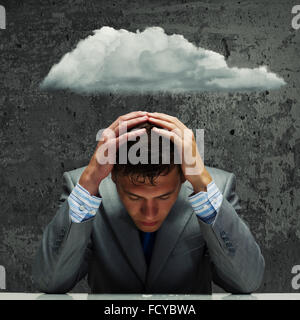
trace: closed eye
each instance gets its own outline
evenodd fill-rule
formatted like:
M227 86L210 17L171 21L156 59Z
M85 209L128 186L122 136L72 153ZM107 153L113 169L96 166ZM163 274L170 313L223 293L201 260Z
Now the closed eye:
M170 196L169 195L165 196L159 197L160 200L166 200L170 198Z
M135 201L142 199L140 197L128 196L129 199Z
M133 201L137 201L145 198L139 196L126 191L124 192L127 193L128 198ZM173 191L166 193L160 196L156 197L156 199L163 200L167 200L171 197L170 196L175 192Z
M128 196L129 199L133 201L137 201L141 199L140 197ZM166 196L158 197L158 199L162 200L166 200L170 198L170 196L168 195Z

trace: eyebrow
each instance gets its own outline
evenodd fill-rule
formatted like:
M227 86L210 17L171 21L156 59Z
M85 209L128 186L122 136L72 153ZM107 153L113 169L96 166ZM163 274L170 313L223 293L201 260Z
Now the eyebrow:
M175 192L175 190L171 190L173 191L170 191L164 194L160 195L154 198L158 198L169 195ZM124 191L124 192L130 195L135 196L140 198L144 198L138 195L125 190Z

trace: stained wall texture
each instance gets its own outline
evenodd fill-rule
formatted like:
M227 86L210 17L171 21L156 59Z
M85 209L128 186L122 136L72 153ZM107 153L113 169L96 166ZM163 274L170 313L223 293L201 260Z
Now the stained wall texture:
M152 1L121 1L74 1L0 0L7 13L6 29L0 31L0 263L6 270L6 291L19 292L36 292L31 275L31 265L44 229L56 212L57 204L61 191L62 173L87 164L95 148L97 131L110 125L119 115L135 110L160 111L176 116L189 128L205 128L205 164L234 172L237 178L237 192L241 199L242 210L240 214L250 227L261 248L266 261L266 270L264 280L259 292L296 292L291 285L293 265L300 265L300 173L300 106L299 75L300 30L294 30L291 25L292 16L291 11L296 1ZM58 62L64 54L73 49L78 42L103 26L108 26L135 31L150 26L162 26L168 34L176 33L181 34L196 45L224 54L230 66L251 67L265 65L286 80L287 85L276 91L222 93L130 95L109 94L105 95L80 95L64 90L46 92L39 89L39 84L47 74L53 64ZM83 281L74 288L72 292L87 292L87 282Z

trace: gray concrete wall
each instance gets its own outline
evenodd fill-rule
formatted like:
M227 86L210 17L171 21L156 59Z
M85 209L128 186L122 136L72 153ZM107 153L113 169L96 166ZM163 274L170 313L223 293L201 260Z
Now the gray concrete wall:
M291 9L296 1L132 1L72 1L0 0L0 4L5 6L7 15L6 30L0 30L0 149L0 264L6 268L6 291L35 292L31 276L31 266L33 257L41 238L43 230L55 213L60 192L63 172L87 164L96 144L95 137L98 130L107 126L120 115L138 109L153 111L157 110L177 116L190 128L205 128L205 164L236 173L237 179L237 191L241 199L242 210L241 216L248 224L261 247L266 261L266 270L264 280L259 292L296 292L291 285L291 268L300 263L300 202L299 198L300 176L300 134L299 130L300 114L299 68L300 32L291 27ZM79 95L64 90L48 92L39 91L38 86L49 70L65 53L73 49L79 40L105 25L134 31L155 25L163 27L168 34L179 33L195 44L225 55L230 66L245 66L254 67L264 64L287 81L287 86L275 91L223 93L136 95ZM87 291L86 282L81 282L72 292Z

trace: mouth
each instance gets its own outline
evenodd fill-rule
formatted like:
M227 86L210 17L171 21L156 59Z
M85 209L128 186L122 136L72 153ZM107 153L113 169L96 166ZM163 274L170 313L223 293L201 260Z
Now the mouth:
M144 226L155 226L158 222L159 221L151 222L145 222L141 221L141 224Z

